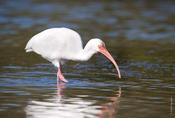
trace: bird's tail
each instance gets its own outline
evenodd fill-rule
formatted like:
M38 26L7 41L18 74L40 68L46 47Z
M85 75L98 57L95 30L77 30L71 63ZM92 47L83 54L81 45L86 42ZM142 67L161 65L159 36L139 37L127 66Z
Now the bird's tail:
M32 52L34 50L30 49L26 49L25 47L26 52Z
M28 52L32 52L33 51L32 44L32 40L30 39L26 45L25 49L27 53Z
M26 52L29 52L33 51L32 46L31 48L30 42L28 42L25 48Z

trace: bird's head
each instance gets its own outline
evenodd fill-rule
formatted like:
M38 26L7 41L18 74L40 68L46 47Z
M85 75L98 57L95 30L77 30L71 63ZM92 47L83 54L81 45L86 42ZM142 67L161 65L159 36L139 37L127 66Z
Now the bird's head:
M119 78L121 78L121 76L119 68L117 64L111 55L108 51L105 46L105 44L101 39L95 38L93 39L91 39L88 43L87 47L90 48L87 50L90 50L94 52L94 53L98 53L99 52L104 55L113 63L116 68L117 69Z

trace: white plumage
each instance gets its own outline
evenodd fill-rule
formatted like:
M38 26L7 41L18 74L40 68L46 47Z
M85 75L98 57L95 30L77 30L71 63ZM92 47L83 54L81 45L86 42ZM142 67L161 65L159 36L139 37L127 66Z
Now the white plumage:
M58 60L63 59L74 60L75 58L74 56L80 53L80 52L83 48L80 36L79 34L72 30L67 28L51 28L53 29L48 29L32 37L28 43L27 44L26 48L25 48L27 52L32 51L33 51L50 61ZM70 43L67 43L68 42ZM67 56L68 55L70 56Z
M108 56L111 54L105 52L103 53L103 51L107 51L105 47L104 42L99 39L95 38L96 39L91 39L87 44L83 50L83 46L82 41L80 35L76 32L70 29L66 28L50 28L52 29L48 29L41 32L32 37L28 42L25 48L26 52L30 52L32 51L40 55L44 58L51 62L57 67L58 67L58 74L57 72L58 79L60 78L65 82L67 82L67 80L65 80L61 73L60 68L61 65L64 60L85 61L89 59L92 55L98 52L101 52L110 59L113 58ZM117 65L115 64L114 64L115 66ZM114 63L112 60L111 61Z

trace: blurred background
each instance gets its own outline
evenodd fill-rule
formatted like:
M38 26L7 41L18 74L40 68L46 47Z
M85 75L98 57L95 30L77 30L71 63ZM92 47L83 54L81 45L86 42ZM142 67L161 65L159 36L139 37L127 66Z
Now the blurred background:
M3 118L36 118L43 117L50 118L69 118L73 117L80 118L92 118L96 117L107 118L129 118L133 117L138 118L166 118L175 118L175 112L175 62L175 1L173 0L90 0L73 1L63 0L1 0L0 3L0 90L0 117ZM61 82L57 87L56 76L57 69L50 63L34 53L25 53L25 45L32 36L48 28L65 27L73 29L80 34L85 45L88 40L92 38L101 38L105 43L107 48L118 64L120 68L122 79L118 79L116 70L110 61L106 59L103 55L97 54L92 59L87 62L69 62L64 66L63 73L69 82L65 84Z

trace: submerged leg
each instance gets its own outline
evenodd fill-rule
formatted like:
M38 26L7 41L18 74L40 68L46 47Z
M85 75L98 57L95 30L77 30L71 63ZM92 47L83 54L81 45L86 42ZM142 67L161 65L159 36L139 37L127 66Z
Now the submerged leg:
M61 72L60 66L58 69L57 76L57 80L58 82L60 78L63 82L68 82L64 77Z

